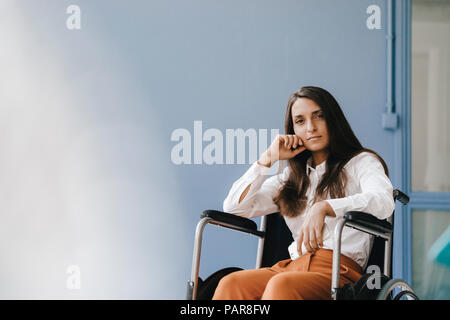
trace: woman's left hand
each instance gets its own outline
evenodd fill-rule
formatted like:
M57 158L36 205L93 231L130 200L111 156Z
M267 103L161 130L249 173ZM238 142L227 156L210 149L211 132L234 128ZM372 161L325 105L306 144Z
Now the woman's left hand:
M298 250L301 256L302 254L302 244L303 242L308 252L314 252L323 246L322 234L324 223L325 218L327 215L335 217L334 211L327 201L321 201L314 204L309 210L300 230L300 236L298 240Z

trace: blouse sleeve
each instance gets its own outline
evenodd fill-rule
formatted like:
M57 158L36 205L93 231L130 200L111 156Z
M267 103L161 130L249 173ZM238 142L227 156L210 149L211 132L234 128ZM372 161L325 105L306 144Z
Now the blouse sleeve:
M347 211L362 211L373 215L379 219L385 219L393 213L395 207L395 203L393 197L393 187L391 182L385 173L382 165L376 156L371 153L364 152L351 159L348 164L348 172L354 176L358 181L360 186L361 192L343 198L331 199L326 200L333 209L337 217L343 217Z
M243 176L234 182L228 194L223 203L223 211L229 213L248 218L253 218L280 211L278 207L273 201L273 198L276 193L283 185L283 178L286 176L288 168L285 168L283 172L277 175L267 178L270 168L258 164L256 160ZM251 186L243 200L239 204L239 199L243 191L247 188L250 183Z

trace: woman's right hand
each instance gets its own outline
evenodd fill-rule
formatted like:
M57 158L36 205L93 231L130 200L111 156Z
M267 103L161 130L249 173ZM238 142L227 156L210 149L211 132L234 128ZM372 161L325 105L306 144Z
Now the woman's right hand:
M278 134L274 140L267 150L264 152L259 160L258 159L259 163L268 167L272 166L276 161L281 160L285 160L290 159L294 157L306 149L303 142L300 137L294 134L288 135L282 135Z

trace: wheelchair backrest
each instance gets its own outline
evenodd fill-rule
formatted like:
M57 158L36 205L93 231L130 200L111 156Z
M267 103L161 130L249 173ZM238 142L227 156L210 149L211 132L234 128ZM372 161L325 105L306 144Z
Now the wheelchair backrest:
M288 250L288 246L292 243L293 240L290 229L287 226L284 219L280 213L272 213L266 217L266 234L264 244L262 260L262 267L270 267L279 261L290 258Z

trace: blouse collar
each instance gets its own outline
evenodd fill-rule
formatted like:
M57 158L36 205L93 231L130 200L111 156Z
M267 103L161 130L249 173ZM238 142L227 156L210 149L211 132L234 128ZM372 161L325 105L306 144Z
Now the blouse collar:
M319 165L314 168L312 166L313 159L312 156L308 158L306 165L306 172L308 176L312 170L317 172L317 174L322 174L325 172L326 166L326 160L324 161Z

